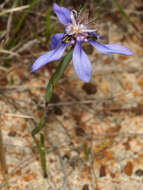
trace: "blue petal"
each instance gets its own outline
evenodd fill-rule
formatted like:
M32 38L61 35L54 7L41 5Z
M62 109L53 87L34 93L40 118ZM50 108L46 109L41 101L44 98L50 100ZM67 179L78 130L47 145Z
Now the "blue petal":
M67 45L68 44L62 44L61 46L46 53L41 56L36 60L32 66L32 72L37 70L39 69L46 64L53 61L59 60L62 56Z
M64 35L64 33L58 33L54 35L53 34L51 41L51 49L54 49L61 45L61 41Z
M104 36L98 35L96 33L92 32L90 32L90 34L97 37L97 39L104 40Z
M64 25L66 25L70 23L71 21L71 11L69 9L59 6L55 3L54 2L53 9L55 13L59 19L60 22Z
M81 42L77 42L74 49L73 56L73 61L74 67L79 78L85 82L89 82L92 76L92 67L88 58L88 57L83 50L81 46Z
M105 54L118 54L129 55L133 55L133 52L124 46L123 45L113 44L100 44L100 43L96 41L91 40L89 41L91 45L99 51Z

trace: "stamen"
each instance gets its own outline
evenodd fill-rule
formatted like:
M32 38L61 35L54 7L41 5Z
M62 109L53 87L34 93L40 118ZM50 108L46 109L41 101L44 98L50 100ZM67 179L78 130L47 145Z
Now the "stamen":
M84 32L96 32L98 30L94 29L84 29Z
M75 11L77 15L77 13L74 9L72 12L71 10L71 18L73 25L76 25L76 20L74 16Z
M90 24L96 21L98 19L96 18L89 20L90 21L86 24Z
M71 36L70 41L71 44L74 44L76 40L77 41L86 41L84 42L88 41L89 34L92 33L96 32L98 30L96 29L92 26L92 27L90 26L89 28L89 23L93 23L96 19L97 18L91 19L93 20L88 21L88 12L85 12L85 14L81 12L81 14L79 14L76 10L72 10L71 13L71 19L72 23L68 24L65 30L66 34L69 36ZM67 39L66 37L66 40L64 39L65 42Z
M78 14L76 10L73 10L71 11L75 17L76 19L78 15Z

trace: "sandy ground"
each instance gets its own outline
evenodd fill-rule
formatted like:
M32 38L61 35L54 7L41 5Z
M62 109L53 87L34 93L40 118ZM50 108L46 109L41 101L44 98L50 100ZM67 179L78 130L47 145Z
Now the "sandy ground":
M24 62L30 62L28 59L24 61L6 73L6 80L12 79L17 82L13 85L5 84L5 80L1 80L0 92L1 128L4 143L4 147L8 172L8 182L10 186L10 190L120 190L143 190L143 74L143 55L141 34L117 12L113 13L118 16L111 21L109 17L105 17L106 22L101 23L100 29L105 37L105 41L123 44L128 47L134 52L134 56L108 55L103 55L90 47L85 45L85 50L87 51L93 66L93 75L91 83L85 85L76 75L71 62L64 76L55 89L54 97L48 111L47 118L43 132L45 136L47 169L48 174L48 178L43 178L39 154L36 149L35 145L31 136L31 132L39 121L43 113L45 88L48 81L54 69L45 67L36 73L29 73L30 70ZM124 9L130 17L133 23L137 24L140 32L143 27L142 20L142 14L134 8L142 4L135 3ZM0 189L6 190L6 185L1 174L0 177ZM0 75L3 76L2 70Z

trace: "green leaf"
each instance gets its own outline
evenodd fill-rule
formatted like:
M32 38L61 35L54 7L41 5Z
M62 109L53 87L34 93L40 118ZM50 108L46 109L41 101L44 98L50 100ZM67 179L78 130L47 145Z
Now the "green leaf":
M32 136L35 136L44 126L46 114L46 112L44 112L43 116L41 118L39 123L37 127L32 130Z
M45 98L47 104L51 99L53 91L54 88L63 74L65 70L70 62L72 58L73 48L72 50L68 52L59 65L56 71L51 78L46 89L46 96Z

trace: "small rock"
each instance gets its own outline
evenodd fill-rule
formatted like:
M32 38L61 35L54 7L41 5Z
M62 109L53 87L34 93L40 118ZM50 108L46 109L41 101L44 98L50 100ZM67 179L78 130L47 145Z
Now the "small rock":
M135 174L140 177L142 177L143 175L143 170L141 169L137 169L139 170L136 170Z
M97 92L97 88L95 84L89 83L85 83L82 87L82 88L87 94L92 95L90 94L95 94Z

